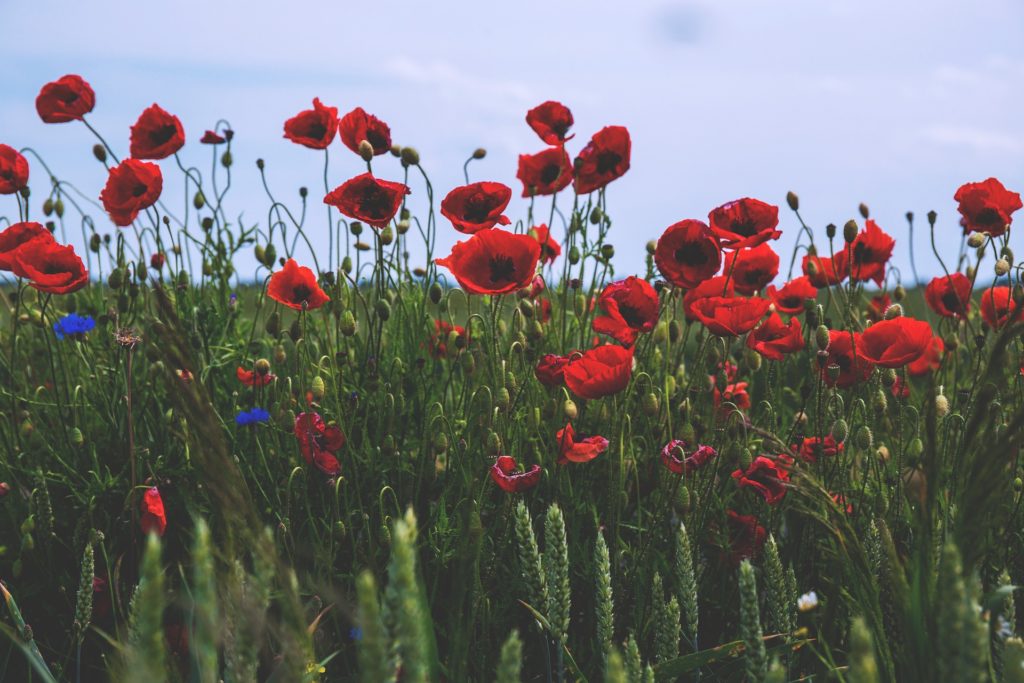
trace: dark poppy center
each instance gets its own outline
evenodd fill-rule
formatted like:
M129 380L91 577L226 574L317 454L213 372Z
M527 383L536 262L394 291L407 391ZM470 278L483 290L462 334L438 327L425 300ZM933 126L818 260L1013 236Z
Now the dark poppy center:
M491 283L510 282L514 280L515 272L515 264L512 258L506 255L496 255L491 257L489 263Z
M137 198L143 196L146 192L148 188L145 184L139 183L132 187L131 193L133 197Z
M995 208L987 207L977 213L974 218L976 224L988 226L997 226L1001 227L1002 219L999 213Z
M362 197L360 208L363 213L370 218L379 219L388 217L390 206L390 198L387 192L378 186L374 185L366 188Z
M614 172L622 160L621 154L611 151L602 151L597 155L596 168L598 174L606 174Z
M636 329L641 328L645 322L645 318L637 308L628 304L619 303L619 310L620 314L629 327Z
M377 130L368 130L366 139L374 149L375 153L386 151L389 146L389 142L383 133Z
M327 129L326 125L318 121L309 123L305 133L305 137L318 140L323 138L326 135Z
M74 103L79 99L79 95L75 92L70 90L62 93L58 96L59 100L65 104L69 105Z
M569 122L564 120L558 120L560 121L555 121L550 124L551 130L556 134L558 138L563 139L570 126Z
M177 127L173 124L168 124L155 129L150 135L150 140L155 145L162 145L174 138L177 132Z
M489 217L495 203L491 197L483 194L478 194L469 198L466 202L463 212L463 219L469 222L478 223L486 221Z
M731 227L731 232L746 237L755 235L758 231L757 225L755 221L749 219L745 220L737 220L732 222Z
M789 309L793 309L802 306L802 299L799 297L793 296L791 297L785 297L780 299L780 303L782 307Z
M557 164L550 164L543 167L540 174L540 179L543 185L549 185L555 182L561 174L562 168Z
M312 293L312 290L304 284L300 284L293 287L293 299L296 303L300 303L308 301Z
M702 244L695 242L688 242L679 247L674 254L675 260L682 264L690 266L699 266L708 262L708 256Z
M951 312L961 312L962 306L955 290L949 289L941 296L941 302L946 309Z

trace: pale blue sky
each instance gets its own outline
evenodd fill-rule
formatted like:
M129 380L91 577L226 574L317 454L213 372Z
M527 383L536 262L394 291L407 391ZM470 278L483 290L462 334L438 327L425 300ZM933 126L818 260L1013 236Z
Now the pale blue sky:
M947 254L954 254L960 237L952 194L962 182L997 176L1011 189L1024 191L1024 4L1016 0L897 2L877 0L591 1L519 2L262 2L80 3L0 0L2 83L0 90L0 143L36 147L60 174L96 196L105 178L89 152L93 140L80 125L45 126L34 113L34 97L43 83L71 71L88 79L98 94L93 120L118 150L126 150L128 126L153 101L181 117L191 143L223 116L235 128L235 181L229 213L265 221L267 205L253 161L265 157L274 189L282 197L307 184L318 201L322 156L281 138L282 122L318 97L344 112L359 105L390 123L395 142L416 146L440 196L461 181L461 163L478 145L488 148L487 159L473 166L473 179L505 181L517 191L509 216L526 215L515 176L517 154L544 148L523 120L528 108L550 98L570 105L576 119L573 154L604 124L626 125L633 138L632 170L608 189L619 275L643 270L643 244L683 217L705 219L709 209L737 197L752 196L784 206L786 190L798 191L806 219L816 227L854 217L862 200L897 241L896 265L910 278L904 213L938 210ZM362 170L359 159L335 142L331 186ZM916 241L918 268L933 274L936 269L922 229ZM781 252L785 254L797 233L795 219L783 208ZM184 158L206 169L209 148L189 144ZM375 169L383 178L400 179L400 167L390 157ZM440 246L445 253L458 236L442 218ZM317 209L311 219L326 242L324 219Z

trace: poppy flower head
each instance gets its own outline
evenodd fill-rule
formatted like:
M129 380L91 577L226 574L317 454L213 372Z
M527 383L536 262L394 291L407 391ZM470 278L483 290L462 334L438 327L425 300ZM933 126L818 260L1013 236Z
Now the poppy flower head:
M693 310L696 317L712 334L725 337L733 337L741 335L753 329L769 309L771 302L766 299L755 297L750 298L714 296L699 299L693 303Z
M881 229L873 220L868 219L865 224L865 229L859 232L846 253L849 260L848 272L854 282L872 280L881 287L885 274L885 269L893 251L895 240Z
M716 457L717 453L714 448L704 445L698 445L693 451L688 453L689 445L685 440L676 439L666 443L661 452L661 459L664 466L675 474L689 474L702 467Z
M566 367L570 361L570 356L559 356L555 354L545 354L540 360L535 368L535 376L545 387L551 387L562 386L564 383L564 372Z
M219 145L226 142L226 138L213 130L206 130L200 141L201 144L214 145Z
M857 350L862 357L869 362L882 367L893 368L901 367L919 358L929 346L933 337L931 326L925 321L902 316L872 324L861 335L861 342Z
M387 124L376 117L364 111L361 107L357 107L342 117L338 125L338 134L345 146L359 155L359 146L362 141L367 141L372 147L374 156L387 153L392 146L390 129Z
M551 263L561 254L561 248L559 244L553 237L550 230L546 224L541 224L530 229L529 234L535 238L541 245L541 261L546 264Z
M916 360L910 362L906 367L908 373L912 376L921 376L937 370L941 367L945 352L945 345L943 339L937 335L932 338L931 342L922 355Z
M587 194L604 187L627 172L630 167L631 141L627 128L620 126L607 126L596 133L575 160L575 189L578 195Z
M993 329L1000 329L1007 323L1017 306L1013 299L1011 289L1006 286L986 288L982 293L980 303L981 315L986 324Z
M162 269L166 262L166 255L163 251L159 251L152 254L150 260L150 267L158 271Z
M377 179L371 173L367 172L350 179L327 194L324 199L324 203L338 208L341 213L349 217L366 223L376 228L382 228L388 225L398 212L406 195L411 191L405 184Z
M573 181L573 167L568 155L563 146L551 147L536 154L519 156L518 164L517 177L523 184L522 196L527 197L553 195L562 190Z
M478 232L465 241L458 242L448 257L437 259L436 263L447 268L466 291L473 294L505 294L529 286L535 274L542 246L531 236L510 233L499 228Z
M30 243L39 240L47 243L55 242L52 234L41 224L34 222L19 222L11 225L0 232L0 271L13 271L16 267L16 253Z
M746 470L738 469L733 472L732 476L739 488L749 488L763 497L766 503L770 505L776 505L785 497L787 490L786 484L790 477L789 468L785 458L772 459L766 456L757 456Z
M719 411L719 417L724 420L734 409L749 410L752 404L748 391L748 382L736 382L727 384L721 389L714 384L713 377L709 377L713 387L713 404ZM733 406L724 406L726 402L731 403Z
M137 217L140 212L155 204L161 195L163 184L162 174L159 165L133 159L126 159L110 170L106 184L100 195L101 202L115 225L122 227L130 225Z
M336 107L329 107L322 104L318 97L313 102L313 109L303 111L284 122L284 137L295 143L314 149L326 149L334 139L338 129L338 111Z
M166 158L174 154L184 146L185 136L181 122L178 117L171 114L155 103L142 113L130 130L130 154L134 159L157 160Z
M163 536L167 527L167 522L164 504L158 488L154 486L145 491L141 504L140 526L144 534L155 533L159 536Z
M697 220L687 219L669 226L659 238L655 252L655 261L659 271L669 282L678 287L688 289L694 288L717 273L721 265L722 255L718 240L707 225Z
M502 214L510 201L512 193L511 188L501 183L493 182L479 182L455 188L441 201L441 213L450 220L457 231L467 234L472 234L493 227L497 224L508 225L511 221Z
M466 331L464 327L453 324L445 320L434 319L434 332L431 336L429 348L431 356L438 359L443 358L447 355L448 347L448 342L453 331L457 337L465 337Z
M766 359L778 361L782 360L786 355L803 349L805 345L800 320L795 317L791 318L788 324L784 323L778 312L772 312L766 320L747 336L747 347L761 354Z
M89 84L78 75L70 74L46 84L41 88L35 102L37 112L44 123L62 123L82 119L84 115L91 112L95 105L95 93Z
M861 333L848 331L834 330L829 330L829 339L828 356L821 370L823 381L830 386L845 388L866 380L872 372L872 365L860 353L862 344ZM833 378L828 369L833 366L838 367L838 374Z
M526 121L545 143L551 145L559 145L575 136L567 134L574 122L573 116L569 108L557 101L547 101L528 111Z
M311 269L298 265L294 259L288 259L283 268L272 275L268 284L267 295L276 301L290 308L297 310L312 310L318 308L330 300L318 283L315 275Z
M773 249L765 242L757 246L747 249L736 250L725 257L723 270L724 274L734 280L736 291L744 295L752 295L764 288L777 276L779 267L779 257Z
M684 313L687 320L692 322L698 320L694 309L695 305L700 299L719 296L732 297L734 293L734 284L731 278L722 275L713 277L703 281L695 287L686 291L682 299Z
M829 258L811 254L805 255L802 260L802 271L809 281L811 285L819 289L836 285L842 282L847 276L847 269L846 252L842 251Z
M29 279L31 286L40 291L53 294L67 294L83 288L88 282L88 273L82 260L71 245L60 245L54 242L34 239L15 251L13 272Z
M565 427L556 433L560 453L558 463L565 464L569 462L582 463L591 461L606 450L609 444L607 439L599 435L585 436L576 433L571 424L567 423Z
M807 437L802 440L798 453L801 459L810 463L816 463L820 457L834 457L844 450L844 443L837 443L831 435L827 435L823 438L815 437Z
M805 312L805 301L817 299L817 289L807 276L800 276L784 284L780 289L771 284L767 287L765 293L775 306L777 312L795 315Z
M607 334L623 345L631 346L640 334L650 332L657 324L659 317L659 301L657 293L649 283L639 277L631 276L624 280L612 283L605 287L597 301L601 314L594 318L593 325L595 332Z
M711 211L708 217L710 227L721 243L723 249L738 249L756 246L770 240L778 239L782 234L778 229L778 207L753 198L742 198L725 204Z
M731 510L726 510L729 548L725 558L730 564L737 566L745 559L751 559L755 557L761 552L767 536L767 532L763 526L758 523L757 517L750 515L743 515Z
M495 463L490 469L492 480L504 491L510 493L518 493L531 489L539 483L542 471L539 465L532 465L527 471L517 471L517 465L513 456L503 455L498 457Z
M276 377L272 372L259 372L259 366L255 369L249 370L239 366L236 370L236 377L242 384L248 387L261 387L269 385Z
M928 306L939 315L945 317L964 318L970 309L971 287L971 281L963 273L955 272L947 276L939 276L930 281L925 290L925 296Z
M0 195L13 194L27 187L29 176L29 166L26 158L13 148L5 144L0 144Z
M300 452L306 463L314 465L325 474L333 477L341 472L341 466L336 456L336 452L344 446L346 439L340 428L335 425L326 425L322 417L317 412L303 412L296 417L294 429L294 433L299 444Z
M1012 222L1012 214L1023 207L1020 194L1007 190L997 178L990 178L985 181L963 184L954 195L954 199L959 203L958 210L962 217L961 222L965 235L973 231L987 234L993 237L1003 235Z
M625 389L632 377L633 351L618 345L608 344L589 349L580 356L572 359L564 369L564 381L569 390L583 399L595 399L615 394Z

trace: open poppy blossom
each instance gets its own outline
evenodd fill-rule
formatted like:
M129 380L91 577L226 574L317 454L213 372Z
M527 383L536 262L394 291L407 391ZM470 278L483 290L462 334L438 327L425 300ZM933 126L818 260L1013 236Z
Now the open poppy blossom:
M55 242L52 234L41 224L34 222L19 222L11 225L0 232L0 271L13 271L16 267L16 253L30 242L40 240L46 243Z
M666 280L678 287L689 289L696 287L716 274L721 266L722 256L718 240L707 225L697 220L687 219L669 226L658 239L654 257L657 267Z
M298 441L301 455L307 464L312 464L329 476L335 476L341 472L341 466L336 457L336 452L344 446L346 439L340 428L335 425L327 426L320 415L315 412L302 412L295 418L294 433Z
M963 273L955 272L947 276L939 276L930 281L925 290L925 298L929 307L940 316L960 318L964 317L970 309L971 289L971 281Z
M775 306L777 312L795 315L805 312L805 301L815 300L817 296L817 289L807 276L800 276L786 283L780 289L771 284L766 288L765 293Z
M542 471L539 465L532 465L527 471L517 471L517 464L513 456L503 455L498 457L495 463L490 469L491 479L504 491L511 493L519 493L534 487L539 483Z
M35 103L37 112L44 123L61 123L84 119L84 115L91 112L95 105L95 94L92 88L81 76L70 74L44 85L37 96Z
M1016 304L1013 299L1011 289L1006 286L998 286L985 289L982 293L980 303L981 316L987 325L994 329L1000 329L1005 325L1016 308Z
M29 176L29 166L27 160L15 149L5 144L0 144L0 195L13 194L27 187Z
M322 104L318 97L313 99L313 109L302 111L284 122L284 137L295 143L314 149L326 149L334 139L338 129L338 111L336 107L329 107Z
M831 435L827 435L823 438L815 437L807 437L803 439L800 445L798 453L801 459L810 463L816 463L820 457L835 457L844 450L844 443L837 443Z
M784 323L777 312L772 312L765 321L748 335L746 345L769 360L781 361L787 355L803 349L805 345L800 320L795 317L791 318L788 324Z
M596 133L584 149L580 152L575 161L575 190L578 195L588 194L604 187L627 172L630 168L631 142L628 130L622 126L607 126Z
M605 287L597 301L601 314L594 318L593 328L596 332L609 335L621 344L628 346L632 345L640 334L650 332L657 324L659 317L659 298L653 287L643 279L631 276L624 280L612 283Z
M154 486L146 490L141 503L141 509L140 526L144 534L155 533L159 536L163 536L167 527L167 521L164 504L158 488Z
M618 345L608 344L587 350L580 357L572 359L564 370L564 380L567 387L576 395L585 399L595 399L615 394L626 388L632 376L633 351Z
M722 274L705 280L692 289L687 290L683 297L682 303L685 316L688 321L696 321L697 317L693 306L702 298L726 296L731 298L734 294L734 282Z
M511 221L502 213L508 205L512 195L511 188L501 183L493 182L479 182L455 188L442 200L440 211L443 215L450 220L457 231L467 234L472 234L493 227L497 224L508 225Z
M1012 222L1012 214L1024 206L1019 193L1008 191L997 178L990 178L985 181L963 184L954 195L954 199L959 203L958 210L962 217L960 222L965 234L975 231L995 237L1004 234Z
M463 337L467 334L464 327L453 324L445 320L435 319L434 324L435 332L431 335L430 344L430 354L435 358L443 358L447 355L448 343L453 331L457 337Z
M695 301L692 308L696 317L712 334L725 337L739 336L753 329L769 309L771 303L766 299L755 297L746 298L717 296L701 298Z
M906 368L908 373L912 376L921 376L937 370L941 367L945 352L945 344L943 340L940 336L936 335L932 339L930 343L922 355L917 359L907 364Z
M391 147L391 133L388 125L376 117L368 113L359 106L341 118L338 124L338 135L345 146L359 155L359 146L362 141L367 141L372 147L374 156L387 153Z
M185 135L180 119L154 103L142 113L130 130L130 154L134 159L157 160L166 158L174 154L184 146Z
M569 157L563 146L549 148L536 154L519 156L518 164L517 177L523 184L522 197L542 196L555 194L569 185L573 179L573 168Z
M725 204L712 210L708 217L708 223L724 249L738 249L754 247L767 241L777 239L782 235L778 228L778 207L753 198L742 198Z
M559 464L565 464L569 462L582 463L591 461L606 450L609 444L607 439L599 435L589 436L583 436L576 433L570 422L555 434L559 445Z
M872 297L868 304L866 312L868 319L873 322L877 322L883 319L886 312L892 303L891 299L888 294L881 294Z
M742 515L731 509L726 511L727 519L729 547L724 560L737 567L744 559L750 559L759 555L764 545L767 535L766 529L758 523L757 517L750 515Z
M262 373L257 370L247 370L240 366L236 369L236 377L242 384L248 387L258 387L267 386L277 377L270 372Z
M223 136L212 130L206 130L200 140L200 144L215 145L226 143L226 138Z
M568 107L558 101L547 101L526 112L526 123L537 133L544 142L550 145L559 145L575 136L567 134L574 122L573 116Z
M537 240L541 246L541 262L546 264L551 263L561 254L561 248L559 244L553 237L550 230L546 224L541 224L530 229L529 234Z
M560 356L553 354L545 354L540 360L535 368L535 375L542 384L548 387L562 386L564 383L564 372L566 367L570 361L570 356Z
M137 217L139 213L156 203L162 193L163 183L162 174L159 165L133 159L126 159L110 170L106 184L100 195L100 200L114 224L121 227L131 225Z
M928 347L933 336L932 328L927 322L907 317L901 316L872 324L861 335L861 343L857 350L865 360L882 367L893 368L901 367L919 358Z
M312 310L318 308L330 300L319 284L315 275L311 269L298 265L294 259L288 259L283 268L272 275L268 284L267 293L270 298L290 308L297 310Z
M823 257L813 254L807 254L802 259L802 271L808 278L812 286L821 289L839 284L846 279L848 272L847 267L846 252L842 251L831 257Z
M83 288L88 282L88 273L82 260L76 253L72 246L34 239L15 251L13 272L19 276L28 278L32 287L40 291L53 294L67 294Z
M726 256L724 260L723 273L734 280L736 291L744 295L752 295L764 288L777 276L779 267L779 258L776 253L766 242L755 247L737 250Z
M786 484L791 478L785 456L774 459L764 456L757 456L746 470L738 469L733 472L732 476L739 488L750 488L763 497L766 503L770 505L776 505L785 497L787 490Z
M895 240L881 229L873 220L868 219L865 224L865 229L859 232L846 253L849 260L848 272L853 281L873 281L881 287L885 274L885 269L893 251Z
M862 344L861 333L848 331L834 330L829 330L829 339L828 356L821 370L823 381L830 386L845 388L866 380L872 372L872 365L860 353ZM834 379L828 369L833 366L838 368L838 373Z
M367 172L350 179L327 194L324 198L324 203L336 207L343 214L349 217L366 223L376 228L382 228L388 225L400 209L405 196L411 192L405 184L377 179L371 173Z
M675 474L689 474L705 465L718 455L716 450L710 446L699 445L691 452L687 453L689 445L685 440L676 439L666 443L661 452L661 459L664 466Z
M515 234L499 229L490 229L474 234L467 240L456 243L448 257L437 259L436 263L447 268L466 291L472 294L505 294L529 286L535 274L541 251L540 245L532 236Z
M748 391L748 382L736 382L727 384L720 389L714 382L714 377L709 377L712 387L714 408L719 409L719 418L724 419L734 410L749 410L752 404ZM731 403L733 406L723 406L726 402Z

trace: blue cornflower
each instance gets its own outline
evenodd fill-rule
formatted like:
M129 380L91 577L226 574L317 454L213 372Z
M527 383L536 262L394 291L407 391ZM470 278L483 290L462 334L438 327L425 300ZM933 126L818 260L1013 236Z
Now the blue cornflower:
M78 337L94 329L95 325L94 319L89 316L80 316L75 313L70 313L52 324L57 340L62 340L67 336Z
M236 423L241 426L247 426L259 423L269 422L270 414L264 409L259 407L255 407L248 411L241 411L236 417Z

